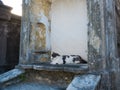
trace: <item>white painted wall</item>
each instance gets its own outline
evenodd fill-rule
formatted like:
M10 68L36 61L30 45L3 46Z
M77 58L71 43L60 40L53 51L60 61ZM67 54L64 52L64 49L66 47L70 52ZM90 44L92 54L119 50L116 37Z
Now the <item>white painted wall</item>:
M88 40L87 35L87 22L88 24L87 15L87 9L86 0L55 0L52 2L51 11L51 45L52 51L60 53L62 55L80 55L83 59L87 60L87 54L88 50L87 43Z

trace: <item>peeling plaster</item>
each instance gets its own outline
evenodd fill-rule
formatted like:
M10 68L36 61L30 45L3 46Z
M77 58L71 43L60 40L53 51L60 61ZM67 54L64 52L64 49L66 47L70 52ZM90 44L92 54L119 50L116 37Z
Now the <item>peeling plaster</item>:
M42 11L39 16L41 17L38 22L44 24L45 26L46 31L45 29L46 32L46 50L50 50L50 35L49 24L48 19L44 14Z
M50 6L50 2L47 0L29 0L30 5L29 6L29 16L31 29L30 30L30 49L34 51L35 50L42 50L40 49L45 50L50 50L50 42L49 44L50 40L49 28L50 30L49 25L50 27L49 22L49 16Z
M90 35L91 35L90 38L91 36L90 40L91 38L90 42L90 46L91 44L98 53L99 53L100 45L101 41L99 37L96 35L94 30L93 30Z

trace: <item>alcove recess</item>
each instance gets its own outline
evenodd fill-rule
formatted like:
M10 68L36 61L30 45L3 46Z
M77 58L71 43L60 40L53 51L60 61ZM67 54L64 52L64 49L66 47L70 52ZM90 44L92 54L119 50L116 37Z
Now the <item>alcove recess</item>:
M28 33L26 34L27 40L24 38L26 42L25 41L21 47L22 49L24 46L24 52L21 51L20 63L25 65L25 67L30 67L30 66L35 69L45 69L64 70L75 71L75 69L77 70L84 69L88 69L88 66L86 65L77 64L65 65L52 65L50 64L51 60L51 52L55 52L60 54L61 55L80 55L83 59L87 61L88 59L88 27L87 8L87 4L86 0L32 0L28 1L23 1L23 9L24 7L23 14L23 21L24 19L23 26L23 31L27 29ZM22 55L25 54L26 56ZM34 65L35 67L32 66ZM24 62L23 60L24 58Z

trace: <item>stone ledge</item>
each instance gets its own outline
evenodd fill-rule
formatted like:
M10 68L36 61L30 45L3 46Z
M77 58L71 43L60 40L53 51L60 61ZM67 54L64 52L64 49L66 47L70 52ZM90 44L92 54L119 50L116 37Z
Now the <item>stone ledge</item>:
M18 64L20 65L16 66L24 69L29 69L40 70L53 71L63 71L67 72L80 73L84 73L88 72L88 68L89 69L87 64L71 65L58 65L44 64L30 64L32 65L28 64L26 65L22 64Z
M20 75L24 73L25 71L21 69L13 69L9 71L0 75L0 84L4 83L15 78Z

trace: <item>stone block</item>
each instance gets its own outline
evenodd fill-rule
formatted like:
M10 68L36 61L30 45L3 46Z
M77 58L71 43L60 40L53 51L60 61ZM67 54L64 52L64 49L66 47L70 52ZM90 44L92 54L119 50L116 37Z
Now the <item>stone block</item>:
M99 75L95 75L87 74L89 75L84 75L76 76L70 84L66 90L95 90L99 82L101 77Z
M15 78L20 75L24 73L26 71L19 69L14 69L12 70L11 70L7 72L0 75L0 84L8 81Z

